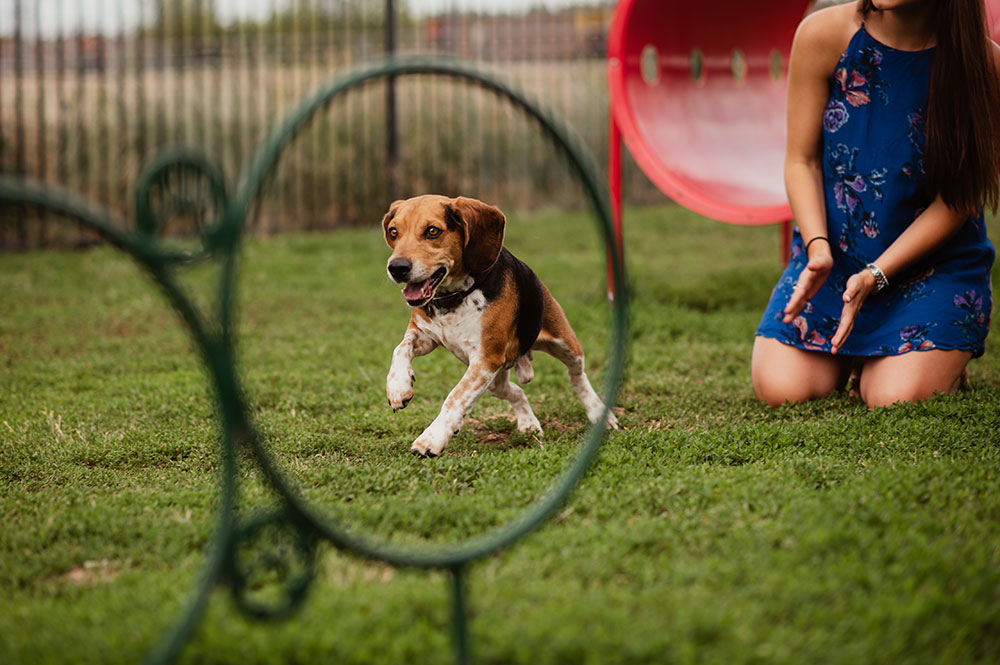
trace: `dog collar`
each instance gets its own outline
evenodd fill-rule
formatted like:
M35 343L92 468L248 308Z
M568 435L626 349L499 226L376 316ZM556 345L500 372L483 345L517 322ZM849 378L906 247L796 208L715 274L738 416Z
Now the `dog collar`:
M478 280L474 280L472 286L463 291L458 291L439 296L435 296L428 302L426 306L441 309L452 309L458 306L470 293L478 288Z

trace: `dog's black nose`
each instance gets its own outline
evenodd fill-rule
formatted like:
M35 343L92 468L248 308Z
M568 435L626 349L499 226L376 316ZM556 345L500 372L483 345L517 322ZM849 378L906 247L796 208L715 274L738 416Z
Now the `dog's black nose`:
M406 281L412 268L412 264L410 260L404 258L392 259L388 264L388 272L395 281L400 282Z

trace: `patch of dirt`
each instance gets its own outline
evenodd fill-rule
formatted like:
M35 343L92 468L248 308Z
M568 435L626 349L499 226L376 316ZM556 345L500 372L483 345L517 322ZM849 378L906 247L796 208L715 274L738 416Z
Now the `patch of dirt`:
M92 587L113 582L122 570L119 562L107 559L86 561L82 564L57 576L49 577L44 581L55 581L79 587Z
M489 445L502 444L506 443L512 435L517 434L516 425L516 418L512 415L500 415L491 418L487 421L471 418L466 419L465 424L471 431L475 433L476 439L481 443ZM499 420L508 422L513 426L508 428L497 422ZM497 429L498 424L503 429Z

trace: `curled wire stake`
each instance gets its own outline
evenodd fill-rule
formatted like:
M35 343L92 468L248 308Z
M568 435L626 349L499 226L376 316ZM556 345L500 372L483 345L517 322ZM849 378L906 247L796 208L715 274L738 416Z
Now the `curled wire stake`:
M135 223L129 224L59 186L0 175L0 201L38 206L67 219L76 220L128 254L152 277L186 326L205 365L218 403L221 467L217 527L205 568L187 606L147 656L145 662L159 664L174 661L201 621L210 593L218 583L229 582L241 609L258 618L285 617L300 605L313 578L314 551L320 539L360 556L398 566L450 570L456 663L467 664L470 658L466 578L468 564L506 547L554 516L585 473L603 441L608 411L586 432L576 456L545 493L515 519L484 534L446 546L405 547L369 538L323 519L296 491L277 467L253 426L250 406L237 371L235 334L232 321L239 241L247 219L283 153L307 123L336 97L375 80L422 75L450 77L484 88L529 116L567 161L597 215L599 232L605 243L615 287L612 296L612 340L609 348L604 402L610 410L623 376L628 301L621 253L614 236L608 194L593 157L578 138L535 103L496 78L451 58L404 58L371 63L322 85L271 128L246 166L234 192L229 195L221 170L206 158L188 150L162 154L140 175ZM203 249L194 253L177 251L163 242L160 218L148 195L151 185L167 182L177 173L198 185L197 211L213 211L218 219L206 219L202 231ZM237 450L247 450L280 502L274 511L248 522L239 519ZM207 316L177 279L180 270L193 260L220 262L215 317ZM241 567L236 556L269 528L292 538L279 547L293 552L299 563L278 561L270 551L249 560L260 565ZM261 570L254 580L279 581L275 586L285 593L276 604L261 604L248 594L248 578ZM193 203L185 192L184 206Z

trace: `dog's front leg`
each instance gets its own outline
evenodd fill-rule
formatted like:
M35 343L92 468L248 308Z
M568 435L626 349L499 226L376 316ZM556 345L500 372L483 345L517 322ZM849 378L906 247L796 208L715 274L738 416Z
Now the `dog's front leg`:
M463 377L448 395L437 417L412 444L410 451L421 456L433 457L441 453L453 434L459 430L465 417L475 402L494 380L501 368L491 368L481 363L471 362Z
M386 380L386 392L389 403L394 412L406 407L412 398L414 393L413 389L414 377L411 359L428 354L437 347L437 342L423 333L414 326L409 326L402 340L394 351L391 365Z

